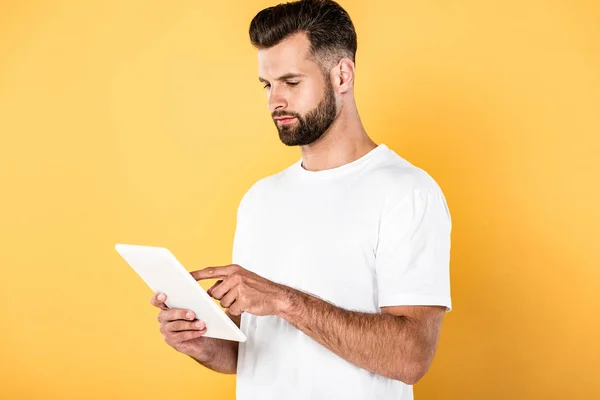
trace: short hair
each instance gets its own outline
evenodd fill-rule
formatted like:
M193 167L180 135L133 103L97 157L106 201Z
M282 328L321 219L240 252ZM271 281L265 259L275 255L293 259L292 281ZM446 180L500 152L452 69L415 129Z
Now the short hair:
M306 33L310 44L310 54L325 72L336 64L341 58L346 57L355 62L357 47L357 39L354 26L349 15L339 4L332 0L302 0L281 4L263 9L251 20L249 32L251 42L258 50L273 47L288 37L297 33Z

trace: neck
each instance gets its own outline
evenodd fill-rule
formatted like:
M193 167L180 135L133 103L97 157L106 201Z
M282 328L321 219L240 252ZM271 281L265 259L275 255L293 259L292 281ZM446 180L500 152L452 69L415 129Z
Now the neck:
M378 146L367 134L360 119L355 102L352 100L345 103L335 121L325 133L315 142L301 147L302 157L303 158L302 167L307 170L312 171L317 171L335 168L359 159Z

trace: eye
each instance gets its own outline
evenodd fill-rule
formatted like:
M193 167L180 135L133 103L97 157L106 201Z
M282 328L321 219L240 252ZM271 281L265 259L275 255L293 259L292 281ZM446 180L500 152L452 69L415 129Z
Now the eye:
M287 81L286 83L290 86L296 86L300 83L297 81Z
M266 89L270 88L270 84L268 83L266 83L263 88Z

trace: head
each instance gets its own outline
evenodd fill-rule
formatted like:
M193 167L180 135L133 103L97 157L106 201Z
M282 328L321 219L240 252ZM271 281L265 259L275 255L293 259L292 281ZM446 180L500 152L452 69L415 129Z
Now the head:
M259 77L267 93L269 108L283 143L289 146L308 145L320 138L333 124L343 107L345 96L352 96L352 91L357 40L353 24L347 12L335 2L330 0L303 0L270 7L259 12L251 22L249 31L252 44L258 49Z

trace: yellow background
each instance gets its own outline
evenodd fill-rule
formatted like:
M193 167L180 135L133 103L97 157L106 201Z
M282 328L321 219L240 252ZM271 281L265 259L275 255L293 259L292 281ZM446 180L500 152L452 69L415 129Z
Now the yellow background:
M163 343L149 298L151 291L113 249L118 242L166 246L191 270L230 262L237 204L253 181L281 170L299 158L299 150L281 145L266 107L266 97L257 79L256 53L248 41L247 28L253 15L272 1L0 1L0 304L0 398L37 399L127 398L234 399L235 378L208 371ZM454 310L447 316L437 354L429 373L415 388L418 399L588 399L600 397L599 249L600 39L598 1L341 1L354 19L359 39L356 87L358 105L369 135L429 172L444 189L453 216L452 283Z

